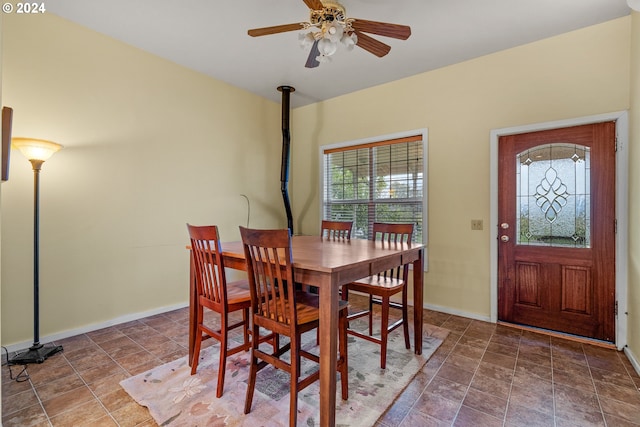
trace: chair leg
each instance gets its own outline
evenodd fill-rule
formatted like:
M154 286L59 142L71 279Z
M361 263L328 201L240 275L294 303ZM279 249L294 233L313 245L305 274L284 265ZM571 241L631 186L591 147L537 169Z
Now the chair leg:
M292 374L290 398L290 409L289 426L297 426L297 389L296 382L297 384L297 378L296 380Z
M402 293L402 311L403 327L405 343L406 349L410 349L409 328L408 316L407 299L407 287L405 283Z
M290 353L291 357L290 372L290 409L289 426L297 426L297 405L299 385L298 381L300 374L300 367L301 361L298 344L294 341L299 340L299 336L295 338L292 336Z
M340 297L341 296L342 301L348 301L348 297L349 291L348 285L347 285L342 286ZM347 318L346 323L346 327L348 330L349 326L349 323L348 318ZM348 317L348 308L347 311L345 313L345 317L347 317Z
M250 344L249 330L250 332L249 311L249 310L250 309L246 308L242 310L243 322L243 342L246 347Z
M372 336L373 334L373 297L370 293L369 298L369 311L368 315L369 319L369 335Z
M259 344L259 340L257 339L259 332L259 328L253 325L252 334L252 340L250 358L250 369L246 395L244 413L246 414L250 413L251 409L252 403L256 382L256 378L258 367L258 362L257 357L254 356L254 352L257 348Z
M226 313L221 314L221 329L220 333L221 337L220 342L220 347L219 366L217 384L216 395L217 399L221 397L223 393L225 376L226 370L226 360L228 352L228 332L227 328L228 320Z
M191 365L191 375L195 374L197 370L202 340L202 331L199 325L201 325L203 321L203 311L202 307L199 307L197 315L197 334L195 338L193 357Z
M381 331L381 369L385 369L386 367L387 343L389 330L388 332L389 312L389 296L384 296L382 300L382 308Z
M202 331L198 328L196 337L195 342L192 362L191 367L191 375L194 375L196 373L198 365L201 346L202 340Z
M341 365L340 377L341 379L341 391L343 400L348 400L348 354L347 347L348 349L347 334L347 309L345 309L340 311L339 324L339 354Z

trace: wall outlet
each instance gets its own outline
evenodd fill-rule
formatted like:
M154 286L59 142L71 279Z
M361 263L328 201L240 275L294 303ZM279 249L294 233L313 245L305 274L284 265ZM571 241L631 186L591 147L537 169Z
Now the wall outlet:
M483 220L479 219L472 219L471 222L471 230L483 230Z

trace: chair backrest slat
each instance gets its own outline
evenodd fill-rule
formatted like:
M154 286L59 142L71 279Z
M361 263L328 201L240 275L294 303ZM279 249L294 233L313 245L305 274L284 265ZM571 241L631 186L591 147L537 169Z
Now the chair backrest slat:
M321 235L323 239L334 240L350 240L353 223L352 221L336 221L322 220L321 229Z
M395 245L405 243L411 243L414 226L413 224L402 224L380 223L377 222L373 224L373 240L378 240L387 245ZM380 273L380 275L401 280L406 280L408 273L408 264L404 264L396 268Z
M191 249L195 270L198 296L208 299L215 303L222 304L226 304L227 299L225 283L226 279L223 261L220 255L221 250L218 229L216 225L208 226L194 226L187 223L191 244Z
M291 242L289 230L257 230L240 227L245 254L252 301L252 310L254 314L283 324L290 325L294 324L296 316L295 295L291 249Z

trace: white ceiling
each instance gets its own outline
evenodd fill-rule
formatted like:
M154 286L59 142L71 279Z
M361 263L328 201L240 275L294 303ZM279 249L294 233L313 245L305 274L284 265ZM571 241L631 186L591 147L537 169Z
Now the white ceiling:
M393 47L387 56L379 58L357 47L352 51L338 50L331 63L324 63L313 69L303 67L309 52L300 48L297 31L253 38L247 35L247 29L307 21L309 16L307 7L302 0L57 0L46 2L47 11L144 50L277 102L283 96L275 89L280 85L291 85L297 90L291 97L291 107L298 107L438 68L487 54L628 15L630 11L625 0L342 0L348 17L410 25L412 36L406 41L373 36Z

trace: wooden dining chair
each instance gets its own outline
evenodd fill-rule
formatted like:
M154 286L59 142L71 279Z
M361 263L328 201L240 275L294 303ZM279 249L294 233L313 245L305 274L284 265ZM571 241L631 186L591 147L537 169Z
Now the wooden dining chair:
M353 222L351 221L338 221L322 220L321 225L321 231L320 235L323 240L344 241L349 241L351 237L351 233ZM313 286L307 285L307 290L313 293L317 293L318 291L317 287Z
M334 240L351 240L351 232L353 225L353 221L338 221L322 220L321 227L321 236L323 239Z
M340 221L322 220L321 225L321 238L325 240L342 241L350 241L351 237L351 233L353 226L353 221ZM310 286L309 290L314 293L318 293L317 287ZM317 335L317 341L319 344L319 329Z
M385 370L386 364L388 334L402 325L404 331L405 347L410 350L407 303L407 287L406 283L409 265L405 264L393 269L350 283L342 288L342 300L348 300L349 291L357 291L368 295L368 309L349 314L347 320L351 321L368 315L369 329L368 335L352 329L348 326L347 333L381 345L381 360L380 367ZM413 224L399 224L373 223L373 241L378 237L383 244L392 246L402 242L411 242L413 231ZM373 304L381 304L381 327L380 338L373 336ZM401 310L401 318L389 325L389 316L391 307ZM391 296L402 293L400 303L391 301Z
M319 364L319 356L302 349L301 334L319 327L319 296L295 288L290 233L288 229L280 230L257 230L240 227L246 262L251 294L252 331L256 335L260 327L289 338L289 343L271 353L267 353L254 341L251 347L251 360L249 378L244 413L249 413L251 409L257 373L269 364L290 374L290 426L296 426L298 392L319 379L319 370L301 378L301 356ZM347 307L346 301L339 301L339 354L337 366L340 373L342 399L348 399L348 377L346 321ZM281 357L289 351L289 361L285 360Z
M249 336L249 310L251 306L251 296L247 279L227 283L217 226L195 226L187 224L191 242L192 266L195 271L195 278L198 303L197 308L197 331L192 362L191 375L196 373L202 341L212 337L220 342L220 353L216 397L221 397L223 393L226 362L227 357L236 353L249 350L251 346ZM214 330L204 323L204 308L219 314L220 318L220 329ZM229 348L229 331L237 328L242 328L243 340L241 344ZM230 324L229 314L240 311L243 319Z

